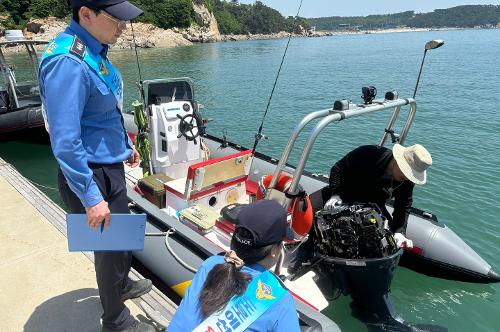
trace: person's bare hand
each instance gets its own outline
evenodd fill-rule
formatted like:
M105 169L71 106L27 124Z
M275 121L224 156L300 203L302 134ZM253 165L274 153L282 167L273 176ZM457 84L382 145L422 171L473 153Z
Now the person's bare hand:
M109 226L111 216L108 204L104 199L101 202L94 206L86 209L87 218L88 224L91 228L98 228L103 221L106 228Z
M128 166L134 168L138 166L141 160L140 155L136 149L137 148L133 147L133 151L132 153L125 163Z

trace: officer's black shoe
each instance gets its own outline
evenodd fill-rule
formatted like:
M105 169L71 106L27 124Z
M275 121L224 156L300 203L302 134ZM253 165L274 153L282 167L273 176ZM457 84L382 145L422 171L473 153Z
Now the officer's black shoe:
M118 332L116 331L125 332L157 332L156 328L149 324L135 320L134 321L131 326L125 329L121 329L117 330L107 328L103 326L101 332Z
M147 279L141 279L143 280L134 281L132 282L132 286L127 290L122 293L122 297L123 301L125 301L129 299L137 298L151 291L152 287L152 283L151 280Z

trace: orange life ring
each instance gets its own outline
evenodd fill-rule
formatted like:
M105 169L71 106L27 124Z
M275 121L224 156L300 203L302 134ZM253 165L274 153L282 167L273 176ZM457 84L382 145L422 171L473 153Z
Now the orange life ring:
M297 197L292 199L288 213L291 214L291 226L293 230L299 237L303 237L307 235L312 227L313 219L313 209L309 197L306 193L304 197ZM256 199L259 200L265 198L266 190L269 186L274 175L264 175L259 182L259 189L256 194ZM275 189L285 193L288 191L293 179L289 176L283 173L281 173L276 184ZM302 201L303 199L303 204L298 204Z

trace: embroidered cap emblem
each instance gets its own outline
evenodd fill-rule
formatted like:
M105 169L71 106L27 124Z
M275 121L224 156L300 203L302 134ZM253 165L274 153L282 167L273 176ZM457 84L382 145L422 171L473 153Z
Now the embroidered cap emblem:
M256 298L259 299L272 300L276 298L272 295L272 288L268 285L258 280L258 283L256 291Z

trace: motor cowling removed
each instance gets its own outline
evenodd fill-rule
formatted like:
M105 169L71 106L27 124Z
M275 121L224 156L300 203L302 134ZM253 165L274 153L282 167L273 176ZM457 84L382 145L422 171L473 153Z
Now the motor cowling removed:
M316 217L315 228L315 249L320 255L339 258L352 259L358 259L381 258L389 256L395 253L398 249L392 234L385 226L387 222L377 210L377 209L369 205L356 204L350 206L346 205L342 205L331 211L325 210L318 213Z

